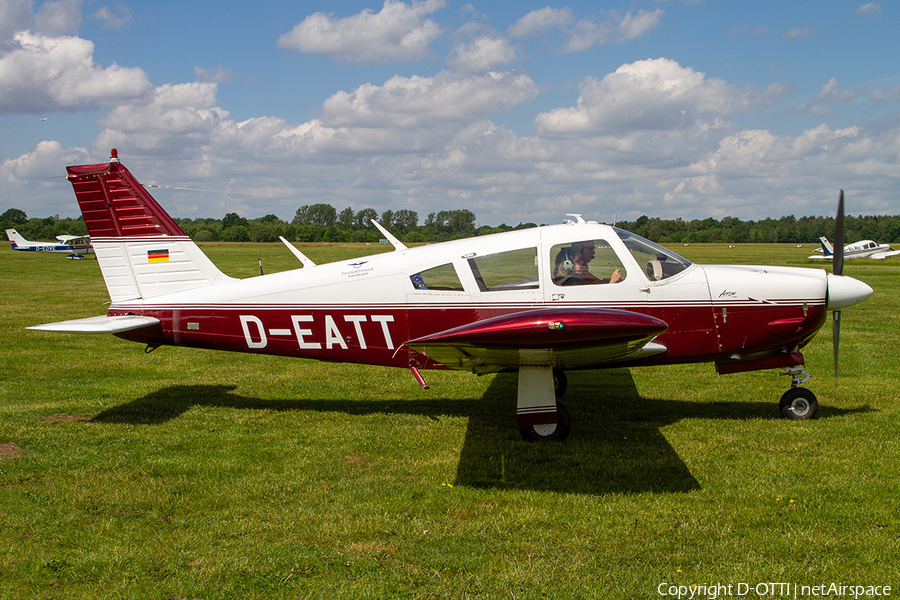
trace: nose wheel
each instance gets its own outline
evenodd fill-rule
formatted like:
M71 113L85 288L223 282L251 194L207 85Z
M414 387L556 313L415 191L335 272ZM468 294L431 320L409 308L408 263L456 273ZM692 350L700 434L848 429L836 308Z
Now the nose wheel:
M801 365L797 367L786 368L784 375L792 375L791 388L781 396L779 405L781 414L783 418L794 420L807 420L815 417L818 409L817 397L809 389L798 386L810 378Z

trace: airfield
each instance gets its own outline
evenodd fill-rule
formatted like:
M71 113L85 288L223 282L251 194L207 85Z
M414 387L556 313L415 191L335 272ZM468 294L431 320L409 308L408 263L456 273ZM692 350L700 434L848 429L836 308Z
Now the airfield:
M898 376L900 259L846 261L843 272L873 286L874 297L842 312L839 383L834 382L830 319L805 351L809 388L819 397L819 418L809 421L780 420L777 401L790 382L774 370L719 376L711 364L572 372L563 401L574 417L571 436L563 443L525 443L515 427L516 374L477 377L457 372L423 371L431 390L422 390L409 371L167 347L146 354L142 346L109 336L55 335L24 330L29 325L105 314L109 298L96 262L7 250L0 251L0 332L0 598L646 598L707 597L830 597L827 586L891 587L890 596L900 595L900 380ZM670 247L694 262L824 267L807 257L815 246L701 244ZM273 272L301 266L282 244L202 244L203 251L228 275L243 278ZM391 249L388 245L299 245L304 254L319 264Z

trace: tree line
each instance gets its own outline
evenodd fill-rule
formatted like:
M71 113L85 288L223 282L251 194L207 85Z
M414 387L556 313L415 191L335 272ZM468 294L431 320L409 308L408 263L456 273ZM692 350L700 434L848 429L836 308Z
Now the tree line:
M476 227L476 214L466 209L431 212L420 225L417 212L406 209L385 211L379 215L374 209L366 208L356 211L349 207L339 212L329 204L302 205L289 223L272 214L250 220L230 212L222 218L175 218L176 223L195 241L277 242L280 235L293 242L378 242L384 237L370 222L375 219L405 243L434 242L533 227L534 223ZM834 240L835 217L803 217L785 216L778 219L767 218L759 221L745 221L732 217L685 220L642 216L634 221L620 221L615 225L661 243L816 243L822 235ZM15 228L27 239L41 241L54 239L58 234L85 235L87 230L82 218L29 217L21 209L11 208L0 215L0 222L4 229ZM845 221L845 238L848 243L868 238L883 243L900 243L900 216L846 216Z

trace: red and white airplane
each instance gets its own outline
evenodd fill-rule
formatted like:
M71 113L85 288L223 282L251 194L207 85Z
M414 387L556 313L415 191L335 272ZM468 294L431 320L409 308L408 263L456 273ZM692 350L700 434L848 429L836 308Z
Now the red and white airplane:
M14 229L6 229L6 234L13 250L24 251L62 253L68 254L67 258L83 259L85 255L95 253L90 243L90 236L82 236L62 235L56 236L58 242L35 242L27 240Z
M174 345L409 368L423 387L422 369L455 369L479 374L518 370L517 424L526 440L562 440L570 433L570 415L556 397L564 391L566 370L709 362L722 374L783 367L792 377L792 386L780 401L782 415L795 419L812 418L818 408L814 394L798 385L807 379L801 350L825 323L826 314L863 301L874 292L865 282L815 269L759 266L701 266L628 231L576 218L566 223L412 248L382 230L395 247L394 252L317 265L294 249L304 268L239 280L224 275L200 250L120 162L114 149L109 163L68 167L68 176L84 216L112 302L106 315L31 327L36 330L75 333L108 333L149 346Z

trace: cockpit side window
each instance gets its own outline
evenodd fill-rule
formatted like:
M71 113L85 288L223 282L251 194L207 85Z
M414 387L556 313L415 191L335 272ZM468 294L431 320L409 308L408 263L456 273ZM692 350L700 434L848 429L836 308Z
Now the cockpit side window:
M481 292L528 290L539 288L538 276L537 255L537 249L532 247L470 258L468 262Z
M452 264L449 263L421 271L410 276L413 287L417 290L448 291L463 291L464 289L460 281L456 271Z
M615 227L616 232L639 265L646 265L646 275L652 281L660 281L677 274L691 266L691 262L675 253L661 246L642 237Z
M618 283L624 280L627 274L624 266L615 252L606 240L596 239L554 245L550 251L550 255L553 267L551 278L555 285L564 286Z

